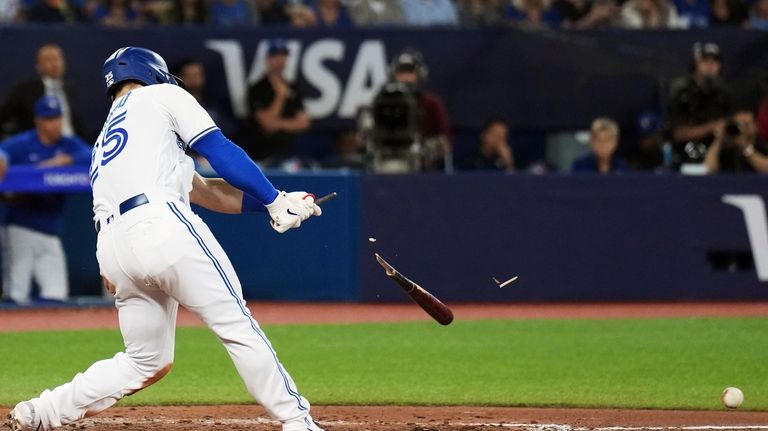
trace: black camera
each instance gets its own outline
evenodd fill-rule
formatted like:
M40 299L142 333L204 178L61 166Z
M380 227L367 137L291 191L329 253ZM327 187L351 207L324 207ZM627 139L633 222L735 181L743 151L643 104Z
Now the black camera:
M390 82L383 86L379 93L375 97L372 105L373 127L373 139L376 145L394 150L406 148L412 145L417 139L418 130L416 122L418 105L414 93L408 85L397 82Z
M358 120L359 130L365 138L370 170L374 172L387 173L400 173L415 172L421 170L423 153L418 125L419 109L416 93L412 86L398 82L389 82L383 86L374 98L370 107L361 110Z
M736 121L731 120L726 123L724 130L724 134L726 138L731 138L731 139L739 137L742 133L740 125Z

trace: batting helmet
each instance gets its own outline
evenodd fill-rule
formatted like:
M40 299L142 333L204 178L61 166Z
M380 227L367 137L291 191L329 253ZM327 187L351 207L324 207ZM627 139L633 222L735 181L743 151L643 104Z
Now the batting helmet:
M117 84L128 80L137 81L145 85L168 83L176 85L180 85L180 80L169 72L166 62L160 55L146 48L134 47L123 47L114 52L105 62L102 69L102 73L104 77L107 97L113 96L113 90Z

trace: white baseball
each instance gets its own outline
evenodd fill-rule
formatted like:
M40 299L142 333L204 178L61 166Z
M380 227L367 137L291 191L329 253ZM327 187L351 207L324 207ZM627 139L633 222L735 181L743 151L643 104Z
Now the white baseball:
M377 241L377 239L373 237L369 237L368 240L369 242L373 243Z
M734 409L739 407L743 403L744 399L743 392L739 388L733 387L728 387L722 392L721 399L724 405L728 408Z

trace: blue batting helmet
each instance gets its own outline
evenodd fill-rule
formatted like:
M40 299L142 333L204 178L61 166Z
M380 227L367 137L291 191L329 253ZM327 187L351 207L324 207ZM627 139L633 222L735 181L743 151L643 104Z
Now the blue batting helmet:
M105 80L105 87L107 96L111 96L115 85L128 80L137 81L145 85L167 83L179 85L179 80L169 72L165 60L155 52L148 49L137 47L123 47L114 52L105 62L102 69L102 73Z

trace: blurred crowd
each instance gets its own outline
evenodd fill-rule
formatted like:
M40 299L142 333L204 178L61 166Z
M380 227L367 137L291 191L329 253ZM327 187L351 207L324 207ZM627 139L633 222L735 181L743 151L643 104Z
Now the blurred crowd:
M624 124L631 132L623 135L620 125L607 115L584 125L584 132L575 131L568 136L569 146L547 150L547 157L520 162L516 159L513 132L503 115L491 118L476 134L457 136L452 127L448 110L441 96L428 89L429 67L419 51L407 48L395 56L388 68L388 82L359 114L356 129L316 130L305 108L301 83L288 80L285 72L291 54L286 40L273 39L268 42L263 77L247 85L248 116L236 120L228 102L212 98L207 88L205 66L198 59L188 58L171 65L171 71L184 82L185 88L204 107L226 135L232 137L250 156L264 167L291 171L340 168L393 173L436 171L564 172L605 174L627 172L680 172L684 174L701 174L721 172L768 172L768 96L751 95L747 98L734 96L723 77L720 46L710 42L696 42L691 49L691 67L665 86L666 93L661 111L643 111L635 125ZM66 60L63 50L55 44L46 44L39 49L35 66L36 77L17 83L0 104L0 141L36 128L35 105L43 96L54 96L61 105L61 136L80 136L91 142L96 136L84 123L78 108L77 91L66 78ZM201 172L214 174L203 158L192 154ZM306 150L308 141L322 150L309 155Z
M343 28L381 26L518 26L524 28L557 28L582 29L610 27L632 29L679 29L727 26L761 30L768 30L768 0L0 0L0 23L84 23L115 27L134 27L150 25L180 25L185 26L206 25L227 28L259 26L289 26L299 28Z
M493 117L468 140L458 144L443 97L427 88L430 70L420 51L407 47L393 58L387 69L388 80L358 115L357 128L330 131L336 135L321 158L302 155L301 138L312 133L313 123L305 108L301 84L285 77L291 52L285 39L268 40L263 76L247 85L248 116L236 121L228 104L210 97L204 63L191 57L171 65L171 70L225 133L264 167L293 171L324 168L356 170L380 173L437 172L526 172L538 174L554 172L607 175L631 172L676 173L695 175L722 173L768 173L768 96L740 98L733 95L723 77L720 46L710 42L695 42L690 51L690 68L667 85L662 112L643 112L629 137L623 136L620 124L609 116L600 116L571 135L571 143L539 161L520 163L516 155L509 118ZM61 47L50 43L38 48L33 76L14 85L0 104L0 182L10 168L23 166L45 168L90 164L92 133L83 121L76 89L67 78L66 57ZM0 198L7 206L4 235L0 235L4 256L12 256L13 265L3 265L4 300L23 303L29 300L31 281L36 280L42 299L59 301L67 298L65 258L59 238L65 197L59 194L1 194ZM189 150L200 173L214 175L205 159Z

